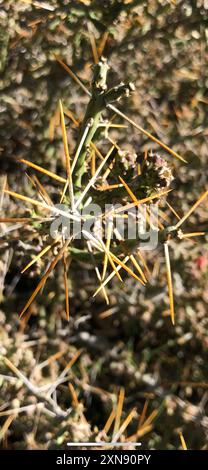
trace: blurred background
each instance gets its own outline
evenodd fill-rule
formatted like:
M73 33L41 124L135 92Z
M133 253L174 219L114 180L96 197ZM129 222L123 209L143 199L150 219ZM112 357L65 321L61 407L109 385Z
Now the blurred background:
M68 382L57 388L58 401L65 408L72 406L72 412L67 418L47 415L37 408L38 396L26 387L20 378L8 379L15 376L2 359L0 385L0 419L3 427L8 416L1 415L4 411L30 405L35 407L13 415L7 434L3 433L1 448L34 449L66 448L66 441L94 440L104 426L121 390L125 390L122 421L134 407L137 415L126 432L128 436L135 433L144 404L148 405L147 416L155 411L148 430L142 434L143 449L177 449L181 446L178 432L182 431L189 449L207 449L208 421L208 380L208 338L207 334L208 268L207 237L171 243L171 257L176 315L175 328L170 323L165 263L163 249L147 254L146 259L151 275L148 285L142 288L128 275L122 285L114 278L108 288L110 307L106 307L103 297L91 298L97 286L93 268L79 263L69 268L70 322L65 321L63 275L63 268L59 266L30 308L30 318L23 323L19 319L19 312L36 286L48 263L41 260L21 277L20 270L44 246L45 234L24 225L10 226L1 224L0 255L0 352L37 386L53 381L76 355ZM207 188L208 88L208 0L189 1L153 0L149 2L137 0L22 1L0 0L0 187L7 185L12 190L34 198L34 192L25 173L26 167L17 161L24 158L64 176L62 139L58 116L58 99L62 99L65 108L78 121L82 120L89 98L56 60L57 55L77 74L89 89L96 52L102 52L110 63L109 84L114 85L122 81L135 83L136 91L128 100L119 103L119 108L140 125L164 142L185 158L188 164L176 160L131 126L111 133L123 150L133 149L138 155L152 149L163 156L172 167L175 179L169 201L181 217ZM1 217L27 216L29 209L20 201L1 196ZM186 232L206 230L207 206L207 200L185 221ZM76 124L66 117L70 154L74 149L77 135ZM55 197L60 187L41 174L41 182L47 186L50 195ZM99 141L104 155L109 147L104 137ZM168 215L170 225L177 222L171 211ZM115 122L126 124L116 117Z

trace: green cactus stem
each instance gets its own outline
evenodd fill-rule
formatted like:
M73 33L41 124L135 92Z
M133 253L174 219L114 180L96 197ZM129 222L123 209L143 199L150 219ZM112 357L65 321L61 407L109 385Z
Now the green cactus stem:
M77 145L75 151L75 156L79 148L80 151L75 166L75 184L77 188L81 188L83 175L86 171L85 162L87 154L90 144L93 139L101 121L102 113L106 108L108 104L118 100L123 96L128 96L130 92L134 90L134 86L132 83L126 84L122 83L108 91L106 82L109 66L105 58L101 58L98 64L94 66L93 78L91 88L91 97L82 123L80 128ZM82 138L86 133L86 138ZM81 143L81 150L80 148Z

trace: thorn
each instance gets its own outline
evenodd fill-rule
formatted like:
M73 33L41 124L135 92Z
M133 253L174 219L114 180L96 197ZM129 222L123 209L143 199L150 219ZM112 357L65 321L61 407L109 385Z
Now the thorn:
M183 223L192 213L198 206L207 196L208 194L208 190L204 192L195 203L189 210L176 225L175 228L178 229Z
M113 438L114 443L115 442L118 441L118 440L122 435L126 429L129 425L132 420L136 415L136 409L134 408L128 415L125 419L124 421L120 427L118 431Z
M148 158L148 151L146 148L144 152L144 157L141 167L141 174L143 172L144 166Z
M109 104L106 106L116 113L126 120L132 125L140 131L150 139L159 145L164 149L170 154L176 158L184 162L185 163L187 163L187 161L183 158L176 152L171 149L165 144L151 134L147 131L142 128L126 115L119 110L114 106L111 104Z
M90 25L88 22L87 25L91 46L94 62L96 65L99 61L99 57L97 49L96 44L95 36L94 35L90 29Z
M97 266L96 266L94 258L93 253L92 247L90 241L88 241L87 244L89 251L90 252L94 262L95 267L95 271L98 279L100 283L100 290L102 290L104 298L105 298L107 306L108 304L109 306L109 301L106 291L105 287L102 285L102 281L101 277L100 272Z
M185 440L183 436L182 432L179 432L179 434L183 450L188 450Z
M0 441L5 438L5 436L9 428L13 421L16 417L17 414L16 414L14 409L14 414L12 414L9 416L8 417L4 423L0 431Z
M56 60L67 72L74 81L82 88L84 92L90 96L91 96L91 93L89 91L77 76L72 71L69 66L64 63L57 55L54 55L54 56Z
M143 426L146 426L144 427L151 425L149 424L153 424L152 423L157 416L158 414L158 410L153 410L153 411L149 416L144 422Z
M111 154L114 148L114 146L112 146L104 159L98 167L94 175L90 180L86 186L82 193L78 199L75 204L75 209L78 209L85 196L89 190L96 180L100 173L103 167L107 161Z
M71 168L70 157L68 147L68 143L66 130L65 123L63 108L61 99L59 102L61 120L62 136L63 140L65 157L66 169L68 181L70 199L71 203L72 211L74 211L74 196L72 178L72 173Z
M8 217L6 218L0 218L0 223L15 223L13 222L17 223L19 222L24 223L31 222L31 220L40 220L37 218L38 219L24 218L16 218Z
M78 221L80 221L80 218L77 216L71 214L56 207L47 205L47 204L40 202L26 196L7 190L4 191L4 192L16 198L30 203L36 206L43 207L41 208L46 209L56 214L57 215L58 214L62 215L67 218L70 219Z
M141 414L139 420L138 429L140 429L143 424L145 420L147 409L149 404L149 400L147 399L144 404L144 406Z
M52 142L54 140L55 122L55 117L53 116L51 116L49 124L49 140Z
M137 254L138 256L142 262L144 267L146 271L148 276L151 276L151 274L146 262L145 259L141 253L139 249L137 252Z
M41 197L46 204L51 205L53 205L53 203L50 197L45 189L42 185L39 180L36 176L37 175L32 176L32 177L26 173L26 175L29 180L38 192Z
M134 255L131 254L130 257L130 259L136 268L144 282L145 283L147 283L147 279L146 276L145 276L143 271L140 266L137 262L137 261L134 256Z
M101 285L96 291L93 295L94 298L98 293L99 293L101 289L107 285L111 279L115 276L115 272L113 271L105 280ZM127 262L129 260L129 256L126 256L124 260L123 259L123 263ZM117 266L116 270L118 271L120 270L122 266L120 265L118 266Z
M206 232L193 232L191 233L181 233L179 237L181 239L189 238L194 237L202 236L206 235Z
M143 285L145 285L145 283L141 280L143 279L141 279L123 262L118 258L111 252L110 251L111 256L116 263L120 265L123 269L127 271L128 273L129 274L137 280Z
M70 314L69 301L69 297L68 280L67 273L68 269L66 257L66 253L64 251L63 255L63 259L64 273L64 278L65 296L66 314L66 318L68 322L69 320Z
M72 358L68 363L62 372L61 375L63 377L65 376L67 371L70 370L77 361L83 351L83 349L80 349L77 351L76 352Z
M90 145L94 150L97 156L102 160L104 160L104 157L101 153L97 147L94 143L94 141L93 143L91 140Z
M105 254L111 265L115 273L120 281L123 282L123 281L118 271L117 270L112 258L113 257L111 252L110 251L106 246L101 239L98 239L100 242L104 250ZM103 281L103 278L102 279Z
M112 425L116 415L116 411L117 410L113 409L110 414L104 427L102 431L102 433L107 435Z
M114 214L117 214L125 211L132 208L133 207L138 206L145 203L155 199L157 199L167 194L173 190L168 189L170 190L163 191L154 195L147 197L143 199L137 200L137 202L130 203L124 206L119 208L114 211ZM111 212L107 214L105 215L109 215L113 212L111 211Z
M68 108L63 107L64 114L77 126L79 126L79 121L75 118L73 113L71 113L73 112L67 109Z
M93 177L95 173L96 169L96 156L95 151L96 150L92 149L91 156L91 176Z
M56 245L61 238L60 236L59 239L56 240L51 244L47 246L42 250L41 251L35 258L26 265L24 269L21 270L21 274L22 274L27 270L40 259L52 248Z
M169 248L167 243L164 243L164 249L166 265L167 275L168 288L170 307L170 313L173 326L175 323L174 304L173 291L172 280L171 269L169 253Z
M101 39L98 49L98 53L99 59L103 54L103 52L105 48L109 35L109 32L107 31L105 31L102 36Z
M79 145L76 151L72 164L71 171L73 175L73 173L74 169L80 154L86 139L88 134L91 127L91 123L92 122L88 121L85 127L85 129L83 133L82 137L79 143Z
M139 202L137 198L132 191L128 185L123 179L123 178L119 176L119 179L124 186L127 192L130 196L133 202L137 203Z
M43 168L38 165L35 164L29 161L24 159L21 159L18 161L42 173L62 183L66 183L67 180L66 179L59 176L54 173Z
M117 307L113 307L100 313L99 316L102 319L104 319L112 315L118 311L118 308Z
M179 221L181 218L175 210L167 200L166 199L166 203L169 208Z
M72 238L71 238L67 240L64 245L61 249L57 255L51 263L49 267L44 275L38 284L36 288L30 297L26 304L22 310L20 314L20 318L21 318L30 306L33 301L41 289L44 285L49 275L55 267L56 265L62 257Z
M116 413L114 426L113 435L113 440L118 431L120 426L120 422L122 413L124 400L125 394L125 389L122 387L121 386L118 398Z
M112 233L113 223L111 222L107 224L107 237L105 249L106 249L105 254L103 266L102 278L102 282L104 279L106 274L108 261L108 257L107 253L109 252L111 239ZM118 274L117 270L116 273Z
M124 239L122 237L117 229L114 229L114 232L116 236L120 242L125 254L128 254L129 256L129 258L132 262L141 276L145 284L147 281L146 277L143 271L137 262L134 255L129 253L127 248L126 247Z

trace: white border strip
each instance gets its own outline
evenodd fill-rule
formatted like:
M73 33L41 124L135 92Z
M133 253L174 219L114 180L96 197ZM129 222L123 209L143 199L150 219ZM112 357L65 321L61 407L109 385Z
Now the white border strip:
M128 446L141 446L141 443L131 442L122 442L124 443L118 442L107 442L109 443L103 442L83 442L77 443L73 442L73 443L70 442L66 444L68 445L66 446L77 447L83 446L88 447L92 447L90 446L97 447L104 447L108 446L112 447L117 446L115 447Z

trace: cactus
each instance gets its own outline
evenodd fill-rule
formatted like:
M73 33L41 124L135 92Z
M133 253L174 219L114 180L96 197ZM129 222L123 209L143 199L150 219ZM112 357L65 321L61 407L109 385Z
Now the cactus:
M111 122L103 118L103 114L111 109L124 118L175 157L183 161L183 158L158 139L150 134L135 123L112 104L125 97L129 97L134 90L134 85L130 83L122 83L112 88L108 87L107 76L109 68L107 60L102 57L94 67L90 93L77 77L76 79L86 91L90 98L84 117L79 127L77 142L72 163L69 154L63 106L60 100L60 115L66 163L66 179L65 179L23 159L22 162L64 184L60 201L65 203L67 210L54 206L49 195L38 180L34 181L43 202L6 190L5 192L33 205L37 211L31 220L33 228L43 235L48 231L48 223L52 221L56 227L57 218L62 217L66 220L68 226L61 225L61 233L57 228L53 235L55 239L47 246L22 270L26 270L55 246L60 248L49 267L23 309L20 316L25 313L57 264L62 258L64 264L67 318L69 315L66 258L94 264L100 285L95 294L102 291L107 302L108 298L104 287L115 274L122 281L119 271L123 269L142 285L147 283L147 274L143 270L136 258L137 254L144 263L143 257L140 251L140 240L137 232L130 240L126 231L121 235L111 222L117 217L126 218L125 224L129 223L129 209L136 207L142 210L151 203L158 204L166 199L173 177L171 168L162 155L152 152L146 152L144 156L139 155L134 151L123 150L115 141L104 158L97 146L97 139L100 135L100 130L104 129L106 136ZM174 226L165 227L161 222L152 223L149 217L149 213L133 215L135 221L142 217L146 221L157 238L158 243L164 245L167 268L171 318L174 324L174 310L172 284L169 258L168 243L173 238L180 240L186 236L181 230L180 226L192 210L190 209L189 213ZM97 218L85 213L84 218L79 211L86 205L88 200L99 206L101 211ZM89 179L89 164L96 152L102 161ZM82 228L82 223L87 220L91 221L93 228L92 232ZM71 225L79 223L81 228L71 235ZM195 204L193 210L207 195L206 191ZM114 270L106 277L108 263ZM44 219L42 214L45 210L49 213L49 217ZM84 238L77 240L80 229ZM129 259L136 271L127 265ZM110 211L105 211L106 204L111 206ZM102 275L99 267L103 259ZM119 209L115 207L118 203L123 206ZM69 227L70 236L65 236ZM102 231L105 227L104 236Z

